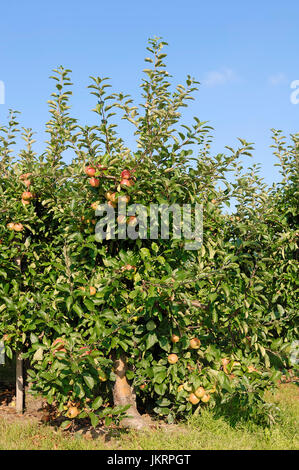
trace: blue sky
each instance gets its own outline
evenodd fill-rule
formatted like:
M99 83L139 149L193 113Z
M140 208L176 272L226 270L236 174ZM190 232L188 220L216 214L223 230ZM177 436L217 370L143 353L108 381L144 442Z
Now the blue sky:
M73 70L73 113L82 124L95 122L96 116L91 112L94 102L87 89L90 75L110 76L114 90L129 93L138 100L148 37L161 36L169 43L167 71L174 76L174 83L181 83L188 73L201 82L196 99L185 113L187 123L195 114L202 120L208 120L214 128L215 141L212 149L217 153L223 151L226 145L237 146L237 136L255 143L254 157L249 163L261 163L263 176L269 185L280 178L270 149L272 128L282 129L286 134L298 132L299 105L291 104L291 81L299 80L298 48L299 0L225 1L215 0L211 2L196 0L183 2L175 0L129 1L64 0L47 2L14 0L14 2L2 2L0 20L0 80L5 84L5 104L0 104L0 125L4 125L9 107L21 111L21 124L37 131L36 151L41 152L43 148L44 124L48 119L47 101L54 87L49 77L53 68L62 65Z

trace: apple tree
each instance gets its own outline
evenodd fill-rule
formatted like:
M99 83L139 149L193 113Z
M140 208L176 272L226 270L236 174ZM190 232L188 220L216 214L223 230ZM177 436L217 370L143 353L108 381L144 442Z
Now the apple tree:
M240 414L254 416L258 420L274 420L274 408L266 404L263 398L264 391L273 387L288 366L288 352L295 337L295 302L292 297L296 276L296 219L295 161L298 157L298 141L294 136L293 147L283 150L278 133L274 134L286 176L280 188L266 188L254 167L246 173L241 164L243 157L251 155L252 145L241 139L239 147L224 154L211 155L211 128L197 117L186 126L181 113L197 89L197 82L188 75L185 83L174 87L165 65L164 41L154 39L149 41L147 63L141 86L143 102L137 106L129 95L109 92L110 84L106 78L92 77L89 88L95 97L96 125L84 126L70 116L71 72L61 66L54 71L55 92L51 95L47 146L42 156L34 153L34 135L31 129L21 129L26 146L15 158L12 152L18 130L16 114L12 112L8 125L1 129L0 164L1 218L0 333L5 339L6 353L21 352L30 363L29 378L31 391L43 395L58 414L70 419L89 418L95 427L101 420L121 419L124 425L139 428L146 426L140 414L148 411L171 422L200 410L203 406L216 406L228 409L236 403ZM145 206L148 218L151 206L203 206L203 243L196 250L186 249L187 238L152 238L148 227L144 236L118 238L118 233L100 240L97 230L99 205L107 203L115 211L118 224L138 233L139 221L134 214L124 218L118 213L118 201ZM133 126L137 148L130 149L121 135L122 119ZM229 214L228 207L235 200L235 210ZM63 157L73 155L68 164ZM174 228L174 221L170 216L170 228Z

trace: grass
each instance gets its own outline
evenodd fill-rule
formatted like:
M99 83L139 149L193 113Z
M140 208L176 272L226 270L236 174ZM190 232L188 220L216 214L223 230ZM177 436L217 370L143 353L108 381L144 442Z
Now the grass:
M89 434L85 435L75 434L75 435L55 429L48 425L42 425L36 422L22 421L6 422L0 418L0 450L21 450L25 449L42 450L191 450L195 449L204 450L210 449L241 450L297 450L299 446L299 438L295 431L299 428L299 400L298 387L294 384L281 385L274 397L270 397L281 409L281 421L270 428L259 427L250 422L242 423L232 426L224 417L215 417L211 411L205 409L200 416L194 417L186 424L178 426L165 426L165 429L142 432L112 432L101 435L95 439Z

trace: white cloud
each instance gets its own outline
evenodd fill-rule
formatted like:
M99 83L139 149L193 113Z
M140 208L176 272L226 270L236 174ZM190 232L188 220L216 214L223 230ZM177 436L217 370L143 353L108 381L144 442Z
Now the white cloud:
M206 77L203 81L203 84L207 86L216 86L225 84L236 80L236 75L235 73L232 69L226 68L218 71L212 71L208 73Z
M268 79L269 83L273 86L275 86L288 82L288 80L285 74L283 73L276 73L278 74L271 75Z

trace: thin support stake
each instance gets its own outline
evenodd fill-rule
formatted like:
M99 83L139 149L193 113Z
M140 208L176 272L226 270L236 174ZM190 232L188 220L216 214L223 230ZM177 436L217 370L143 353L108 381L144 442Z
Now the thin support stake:
M23 366L23 360L21 357L21 353L17 353L16 364L16 412L19 413L23 413L24 409L24 387Z

